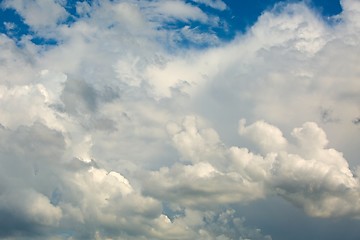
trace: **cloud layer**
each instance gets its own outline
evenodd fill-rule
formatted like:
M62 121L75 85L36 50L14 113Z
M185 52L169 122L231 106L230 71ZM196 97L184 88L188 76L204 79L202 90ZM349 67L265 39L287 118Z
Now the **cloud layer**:
M236 207L279 196L311 217L349 219L360 218L359 145L360 90L358 61L360 54L360 4L354 0L342 0L343 12L333 18L332 24L327 23L313 10L301 3L278 4L271 10L264 12L248 31L225 42L217 32L219 28L226 29L227 21L216 15L228 10L224 1L111 1L77 2L72 22L65 1L34 1L9 0L1 2L1 7L15 9L33 32L18 41L5 34L0 35L0 213L0 238L13 239L271 239L271 234L247 223ZM36 45L31 40L34 36L56 40L56 45Z

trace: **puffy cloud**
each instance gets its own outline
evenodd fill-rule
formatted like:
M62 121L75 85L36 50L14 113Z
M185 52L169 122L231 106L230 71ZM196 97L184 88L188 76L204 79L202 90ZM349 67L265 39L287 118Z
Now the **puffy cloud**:
M350 170L347 162L339 152L333 149L326 149L327 140L324 132L314 123L306 123L300 128L295 128L292 133L297 141L297 154L281 153L276 160L272 169L275 174L275 185L279 188L279 192L296 204L301 204L307 213L311 215L325 217L332 215L352 214L357 215L359 208L359 203L357 199L359 194L359 181ZM294 189L301 189L301 194ZM350 208L344 206L351 206Z
M12 203L11 205L6 207L9 209L2 209L2 211L7 211L5 214L11 218L16 216L19 218L24 218L25 221L36 224L40 226L57 226L62 216L62 212L60 208L55 206L50 203L50 199L43 195L32 191L24 190L23 192L17 193L13 192L2 196L2 200L1 200L3 207L6 202ZM26 204L24 204L23 199L26 199Z
M341 153L333 149L326 148L327 140L325 133L314 122L308 122L291 132L296 141L292 144L287 141L279 129L263 121L256 122L247 127L244 126L245 119L240 121L240 133L253 139L262 148L263 156L251 152L247 149L234 146L226 149L212 129L201 130L194 123L194 117L187 117L182 125L186 128L178 133L175 126L171 127L174 135L173 140L175 146L186 159L194 160L192 165L175 165L171 168L163 168L147 177L149 181L145 184L146 193L169 201L191 206L198 204L202 206L206 204L216 206L221 203L241 202L261 198L268 194L276 193L293 203L303 208L309 215L322 217L348 215L359 216L359 181L353 174ZM203 140L207 138L210 144L213 140L215 135L215 144L206 145ZM210 132L210 137L203 137Z
M218 210L220 204L225 204L242 202L246 202L263 197L264 193L261 184L247 179L235 172L221 172L217 170L211 165L207 163L199 163L192 165L176 165L171 168L163 168L149 175L144 175L149 179L143 185L144 189L144 193L167 201L176 206L177 205L201 209L206 209L206 208Z
M276 152L285 148L287 144L286 140L283 136L281 131L277 128L263 121L259 121L249 126L245 126L246 120L242 118L239 123L239 133L249 138L261 147L263 151L268 152L274 151Z
M197 124L198 119L194 116L189 116L184 119L182 124L182 128L174 123L168 125L168 130L171 135L176 148L180 151L185 158L185 160L197 162L202 161L208 161L212 158L216 158L218 152L217 148L221 148L219 137L217 133L212 129L203 129L199 132Z
M36 123L32 126L20 126L14 130L1 128L1 160L4 167L1 171L0 209L4 221L0 230L2 238L15 235L40 237L50 235L56 229L66 232L76 230L77 234L73 236L78 239L95 237L98 229L102 228L101 234L105 236L119 236L130 237L152 236L151 229L158 226L158 218L161 218L162 209L161 204L158 200L143 196L132 187L127 179L116 171L107 171L97 166L96 161L85 162L78 159L68 159L66 152L72 150L65 144L64 137L60 132L48 128L40 123ZM92 225L98 226L93 230L89 230Z
M359 70L357 66L359 50L358 2L351 0L342 1L343 11L334 25L328 25L303 3L281 4L262 14L256 24L245 33L225 43L211 30L223 24L218 18L201 9L206 6L225 11L226 5L221 1L202 1L103 1L92 4L85 2L77 3L76 9L78 16L73 23L61 24L68 14L60 1L5 1L1 6L14 8L37 34L55 37L59 44L46 47L34 45L30 40L32 36L24 36L19 43L4 35L0 36L0 171L0 212L7 220L0 220L0 238L71 239L272 239L253 225L249 224L233 209L277 194L314 217L360 217L358 154L358 126L352 122L359 117ZM184 40L206 48L184 47L180 43ZM211 31L204 32L195 25L200 24ZM54 10L51 14L42 14L45 8Z

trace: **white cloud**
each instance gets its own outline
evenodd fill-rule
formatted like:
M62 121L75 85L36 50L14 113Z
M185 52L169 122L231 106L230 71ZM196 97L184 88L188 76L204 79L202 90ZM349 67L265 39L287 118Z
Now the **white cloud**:
M215 9L221 10L222 11L226 9L227 7L227 5L221 0L195 0L193 1L199 3L204 4Z
M321 217L348 215L358 216L360 207L358 199L359 193L359 181L352 173L347 162L337 150L326 148L327 141L325 133L315 123L307 122L302 127L293 129L292 135L297 141L289 145L279 129L263 121L254 123L244 128L244 121L240 121L240 133L253 139L262 149L264 155L258 155L241 148L235 146L225 149L219 140L216 133L209 129L201 130L194 123L194 117L188 117L183 123L185 130L178 133L174 132L173 139L175 146L186 159L190 159L195 162L190 165L175 165L171 168L163 168L151 175L148 182L144 185L147 193L169 201L191 206L198 204L207 204L216 206L220 203L231 202L239 202L262 198L267 194L276 193L293 203L303 208L309 215ZM209 145L203 143L205 138L214 143ZM258 139L261 135L265 139ZM211 136L205 137L210 132ZM273 139L273 145L269 145Z
M359 21L360 6L359 2L350 0L341 0L341 4L343 9L344 9L343 14L342 13L344 19L350 26L351 27L356 27L358 30L359 26L360 28L358 19Z
M33 81L32 77L36 69L34 69L34 57L31 51L22 51L18 49L16 45L10 38L3 34L0 34L0 48L2 53L0 58L2 63L0 67L0 71L1 83L4 86L10 86L14 84L25 84ZM22 69L22 71L18 71L18 69Z
M6 7L10 7L14 9L23 17L26 24L27 24L36 31L46 36L51 36L51 33L55 32L54 29L56 25L64 21L68 15L66 11L59 3L55 1L41 0L32 1L16 0L7 0L2 4Z
M220 42L218 38L215 33L205 33L201 32L195 28L193 28L193 29L188 26L184 26L180 31L184 38L194 43L201 45L211 45L215 46L219 44Z
M47 96L47 92L42 84L38 84L36 85L30 85L20 86L8 88L4 86L0 87L1 113L0 119L3 125L12 128L16 127L22 124L32 124L33 122L40 121L46 122L49 125L57 125L56 115L48 107ZM18 111L14 111L15 108Z
M196 162L207 160L210 158L217 158L218 148L222 148L221 147L218 134L212 129L203 129L199 131L197 127L197 118L193 116L189 116L184 119L182 126L183 130L180 126L176 126L176 130L177 129L181 129L179 132L173 132L174 126L170 126L169 132L173 135L172 139L175 145L178 150L185 158L185 160Z
M120 3L115 6L115 11L119 20L119 22L124 23L132 24L131 28L132 27L141 27L145 25L146 24L140 11L136 5L131 4L124 2L125 3Z
M286 139L283 136L281 131L277 128L263 121L259 121L249 126L245 126L246 120L242 118L239 123L239 134L245 136L249 138L261 147L263 151L267 152L283 150L286 147L287 143Z
M206 22L208 19L207 15L199 8L190 4L188 4L182 1L176 0L174 1L157 1L155 6L157 7L156 11L164 17L170 20L172 19L175 20L190 21L188 20L195 21Z
M216 35L202 32L189 23L199 22L210 28L216 26L216 18L200 9L205 5L221 10L226 7L222 1L197 1L198 7L186 1L106 1L96 4L78 3L79 20L69 25L57 25L68 15L57 1L6 1L3 5L15 8L35 30L48 30L60 43L45 49L30 43L31 36L24 36L18 44L4 34L0 36L0 181L0 215L12 220L4 223L0 219L0 237L19 236L48 239L64 232L74 239L271 239L246 221L233 208L275 195L279 195L311 216L327 218L338 217L346 219L360 215L358 170L351 171L358 165L358 126L352 123L359 115L359 49L358 2L349 0L344 1L339 23L330 27L303 4L285 4L272 11L265 12L249 31L224 44ZM200 49L182 47L177 44L185 39L209 47ZM190 25L177 29L167 29L168 24L179 21ZM324 122L325 109L336 120Z

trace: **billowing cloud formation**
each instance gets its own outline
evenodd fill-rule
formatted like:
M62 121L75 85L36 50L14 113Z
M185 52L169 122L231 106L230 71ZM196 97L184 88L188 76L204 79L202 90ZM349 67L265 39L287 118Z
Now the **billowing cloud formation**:
M4 34L0 35L0 199L0 238L24 239L271 239L270 234L246 222L235 206L279 196L312 217L331 218L360 218L360 189L358 161L359 125L354 124L359 117L359 69L357 65L360 54L360 4L354 0L342 0L343 12L328 23L303 3L279 4L261 15L256 23L245 33L225 42L215 30L227 27L226 21L213 14L228 9L224 1L111 1L77 2L71 22L65 1L33 1L9 0L1 2L1 7L15 9L32 31L18 40ZM31 40L35 37L57 40L55 45L36 45ZM202 6L213 8L210 15Z
M184 158L195 163L184 165L176 165L171 168L164 168L149 177L150 181L145 184L148 194L161 194L160 198L165 199L173 203L178 202L184 205L202 205L207 204L216 206L220 203L239 202L262 198L267 194L276 193L304 209L309 215L323 217L342 215L347 214L359 216L359 182L350 170L347 162L338 151L326 148L327 140L325 133L314 122L307 122L302 127L294 129L291 134L295 141L292 145L284 139L280 130L273 126L262 121L245 127L242 120L240 124L240 133L249 137L266 150L264 155L254 154L247 149L234 146L227 149L219 141L216 134L211 129L199 130L195 124L193 117L187 117L184 122L182 130L174 135L173 140L175 146Z

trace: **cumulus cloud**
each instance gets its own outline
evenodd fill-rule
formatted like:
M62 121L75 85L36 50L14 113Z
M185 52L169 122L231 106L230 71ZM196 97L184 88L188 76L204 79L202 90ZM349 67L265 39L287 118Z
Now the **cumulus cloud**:
M228 148L215 146L224 146L219 141L215 131L207 129L203 130L194 125L189 126L190 116L183 123L185 129L179 133L175 133L173 140L175 146L183 156L194 161L191 165L174 165L171 169L163 168L149 176L150 181L145 186L148 194L158 196L171 202L179 202L186 205L205 204L216 205L227 202L241 202L261 198L268 194L278 194L293 203L303 208L309 215L323 217L348 215L359 216L359 181L350 169L348 163L338 151L326 147L328 141L324 132L314 122L306 122L302 127L294 129L291 134L295 141L291 143L284 138L281 131L275 127L263 121L254 123L244 128L244 120L240 121L240 134L247 133L262 148L262 155L251 152L247 149L234 146ZM205 137L209 132L216 137L215 144L204 144ZM209 143L213 142L214 137L207 137ZM272 140L271 145L267 144ZM264 139L259 139L261 135ZM209 149L213 151L209 153Z
M6 0L0 7L16 9L33 31L18 41L4 34L0 36L0 183L0 225L0 238L74 239L271 239L270 233L260 230L261 226L246 221L236 207L279 196L312 217L348 219L360 217L360 192L358 150L359 84L359 4L353 0L342 0L343 12L337 16L338 22L329 25L303 3L283 3L262 14L254 25L245 33L225 42L213 29L223 24L215 14L228 9L224 1L100 1L95 3L77 2L74 22L65 22L69 15L62 1L32 1ZM35 36L56 38L57 44L45 47L30 41ZM324 109L332 113L329 121L324 120ZM203 9L213 8L211 15Z
M261 147L264 152L278 151L283 149L286 147L287 143L286 139L283 136L282 132L277 128L263 121L259 121L250 125L251 126L245 126L246 120L242 118L239 123L239 134L245 136L249 138Z
M96 161L85 162L80 159L68 159L66 152L71 150L65 143L63 134L38 123L29 127L20 126L17 130L1 129L1 156L3 167L1 177L1 183L0 206L2 214L8 221L4 222L1 229L1 236L6 237L14 235L35 237L56 235L58 231L68 232L76 230L76 234L72 236L77 239L110 237L132 239L147 238L167 239L171 238L184 239L214 239L219 236L226 237L254 235L259 239L263 239L260 232L244 226L244 220L229 217L238 228L228 232L225 221L223 227L214 230L213 227L223 214L218 217L216 212L205 212L189 209L179 216L172 216L172 221L164 212L163 203L156 198L142 195L139 190L133 187L127 178L115 171L108 171L97 166ZM201 183L200 178L209 178L214 170L210 165L205 163L192 167L184 167L185 178L197 181L198 189L194 188L194 194L199 195L207 190L202 188L207 186L206 182ZM166 189L162 186L156 186L163 191ZM218 198L226 200L219 193ZM5 171L12 168L12 172Z

